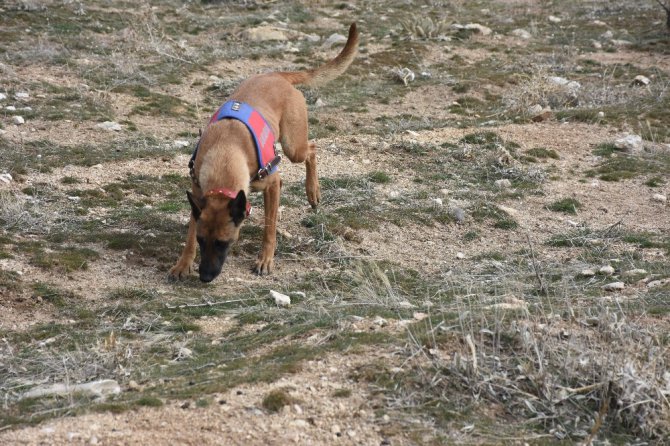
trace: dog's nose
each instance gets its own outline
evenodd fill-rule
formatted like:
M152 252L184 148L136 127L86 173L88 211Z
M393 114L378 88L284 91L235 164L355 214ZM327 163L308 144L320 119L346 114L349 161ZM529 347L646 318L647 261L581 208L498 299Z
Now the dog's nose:
M216 276L216 274L210 273L201 273L200 276L199 275L201 281L207 283L211 282Z

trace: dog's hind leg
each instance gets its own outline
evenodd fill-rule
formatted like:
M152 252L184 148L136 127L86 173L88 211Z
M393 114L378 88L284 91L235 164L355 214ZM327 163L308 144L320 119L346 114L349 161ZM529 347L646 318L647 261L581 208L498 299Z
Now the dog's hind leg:
M289 103L300 104L285 111L280 122L280 129L282 148L284 153L291 162L296 163L300 163L304 162L306 166L306 194L310 205L314 208L319 204L321 197L317 168L316 145L308 141L308 132L307 111L304 98L296 89L294 93L295 98L289 101Z
M186 244L178 261L170 270L168 279L184 279L187 275L191 273L194 259L196 254L196 222L195 217L191 216L188 229Z

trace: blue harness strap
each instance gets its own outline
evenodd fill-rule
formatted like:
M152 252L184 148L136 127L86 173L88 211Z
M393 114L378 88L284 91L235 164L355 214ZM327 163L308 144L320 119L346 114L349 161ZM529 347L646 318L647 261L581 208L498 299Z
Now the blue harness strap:
M252 136L256 148L259 170L252 180L258 179L262 179L278 170L278 165L281 159L276 153L275 144L275 138L271 128L267 122L259 112L249 105L245 103L231 100L223 104L211 118L209 124L217 122L223 119L235 119L245 124ZM194 178L194 165L200 141L198 141L188 166L191 170L191 177Z

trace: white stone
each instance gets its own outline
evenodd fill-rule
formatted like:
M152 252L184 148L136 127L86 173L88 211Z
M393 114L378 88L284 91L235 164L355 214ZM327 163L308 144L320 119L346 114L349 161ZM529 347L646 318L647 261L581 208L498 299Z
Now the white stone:
M413 314L413 318L418 321L420 321L427 318L428 316L428 314L421 312L414 312Z
M0 93L0 101L5 100L7 97L8 96L4 93Z
M491 28L482 25L477 23L476 23L465 24L464 29L469 30L471 30L481 34L485 36L491 34L492 32Z
M190 146L190 144L188 141L180 140L175 140L173 143L174 147L179 148L184 148Z
M82 384L72 384L58 383L50 385L40 386L35 387L23 394L21 398L34 398L52 395L69 395L75 393L85 393L94 395L94 396L103 398L112 395L120 394L121 390L119 384L114 380L106 379Z
M619 39L612 39L611 42L613 44L616 46L627 46L632 45L632 42L627 40Z
M530 39L531 37L531 33L523 29L516 29L512 31L511 30L511 35L518 37L522 39Z
M642 151L644 147L641 136L633 134L630 134L618 139L614 141L614 147L621 150L624 150L631 153L636 153Z
M602 43L598 42L600 41L593 40L592 43L593 48L598 49L602 49Z
M667 196L662 194L655 194L652 196L652 200L662 203L667 203Z
M536 116L542 113L543 109L542 105L538 104L537 104L530 106L527 110L527 114L532 117Z
M555 16L551 15L548 18L548 20L552 23L559 23L563 20Z
M632 84L638 86L646 86L650 84L651 82L649 78L643 75L638 75L633 79Z
M591 23L596 26L606 26L608 25L604 22L599 20L593 20Z
M633 270L629 270L622 273L623 276L628 277L633 276L637 276L646 275L647 273L647 271L643 269L631 269Z
M432 201L438 206L442 206L443 204L443 202L441 198L433 198Z
M18 92L15 94L15 98L21 100L29 99L30 95L26 92Z
M605 113L603 111L599 111L597 114L597 116L600 120L601 119L605 117Z
M288 36L286 30L268 25L265 25L254 28L247 29L242 32L242 36L244 39L258 42L265 41L284 41L288 40Z
M347 41L347 37L341 34L337 33L333 33L323 42L322 47L326 49L328 49L335 45L339 44L343 44Z
M13 120L16 125L21 125L25 123L25 119L21 116L17 116L19 115L13 117Z
M6 106L5 109L8 111L16 111L16 107L11 105L10 106Z
M0 174L0 182L7 184L11 183L13 180L13 179L12 175L8 173L3 173L5 174Z
M321 39L322 38L318 35L314 34L306 34L302 37L309 42L314 43L319 42Z
M508 179L499 179L494 182L495 186L500 189L506 189L511 188L512 184L510 180Z
M320 98L317 98L316 102L315 100L315 106L318 107L322 107L326 105L324 101Z
M111 121L104 121L106 122L99 123L94 126L96 128L108 131L118 131L122 130L122 126L119 123Z
M284 294L274 291L275 290L270 290L270 294L271 296L274 300L275 304L279 306L286 307L290 305L291 303L290 297Z
M186 347L180 347L176 356L175 360L181 360L190 358L194 355L193 354L192 350Z
M610 30L607 31L601 35L601 37L608 40L613 38L613 32Z
M614 274L615 270L611 265L607 265L605 266L604 266L599 269L599 273L608 276L610 276Z
M373 321L374 324L379 326L382 327L383 327L389 324L388 323L387 320L379 316L376 316Z
M592 277L596 274L594 270L590 269L585 269L580 272L580 273L581 276L586 277Z
M649 288L657 288L655 287L663 286L669 283L670 283L670 278L666 278L666 279L655 280L648 283L647 286Z
M622 282L614 282L603 285L601 288L606 291L617 291L622 290L625 288L625 284Z
M459 252L456 254L456 258L460 260L464 259L465 258L465 254L461 252Z

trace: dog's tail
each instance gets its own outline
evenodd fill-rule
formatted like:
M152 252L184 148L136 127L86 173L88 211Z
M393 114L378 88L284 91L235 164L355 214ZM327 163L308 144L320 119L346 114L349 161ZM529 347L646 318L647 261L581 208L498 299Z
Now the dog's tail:
M343 49L335 58L323 65L314 69L298 72L282 72L276 73L283 77L289 82L294 85L301 84L309 86L313 86L322 85L336 78L345 72L357 54L359 39L359 34L355 23L352 23L350 27L347 41Z

